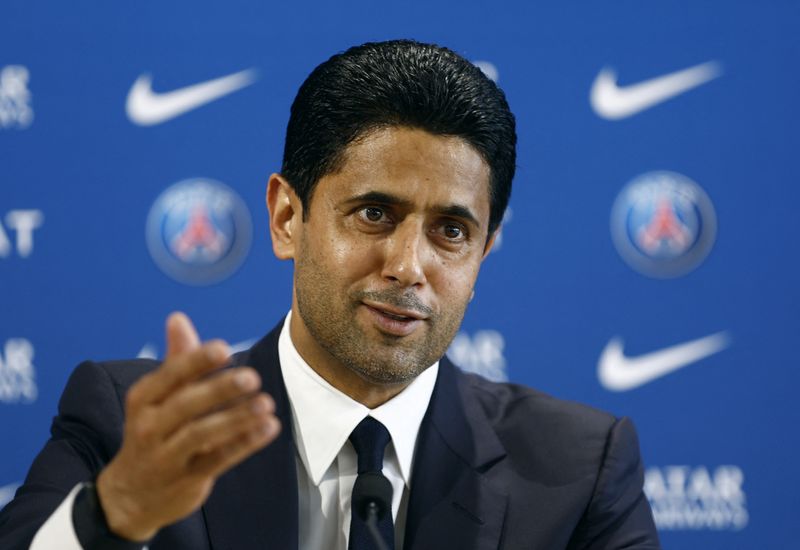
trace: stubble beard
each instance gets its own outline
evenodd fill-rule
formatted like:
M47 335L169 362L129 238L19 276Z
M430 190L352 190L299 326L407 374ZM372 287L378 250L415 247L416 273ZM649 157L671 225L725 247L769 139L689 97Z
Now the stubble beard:
M330 280L309 254L301 254L295 265L296 274L295 287L299 312L306 327L313 338L335 361L369 382L382 385L407 384L442 357L460 326L467 304L446 313L436 313L427 308L429 318L424 322L429 326L418 329L426 331L423 338L412 340L408 337L399 337L378 333L368 335L356 320L356 314L363 298L408 309L425 308L416 296L400 289L386 289L378 291L361 290L337 299L337 290L330 287Z

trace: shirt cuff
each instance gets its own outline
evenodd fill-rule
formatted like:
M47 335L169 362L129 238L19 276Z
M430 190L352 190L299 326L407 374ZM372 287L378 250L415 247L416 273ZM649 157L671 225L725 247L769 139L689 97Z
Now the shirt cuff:
M149 550L146 544L120 538L109 531L94 487L92 483L82 483L74 487L65 499L37 532L29 550L48 550L54 548L65 550Z
M75 497L84 484L77 484L37 532L30 546L30 550L48 550L54 548L59 548L63 550L83 550L80 544L72 522L72 510Z

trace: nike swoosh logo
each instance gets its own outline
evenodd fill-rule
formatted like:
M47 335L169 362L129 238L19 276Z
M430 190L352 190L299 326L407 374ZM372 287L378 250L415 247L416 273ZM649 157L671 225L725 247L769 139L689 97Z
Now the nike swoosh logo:
M147 343L141 349L137 355L137 358L142 359L158 359L158 354L155 345ZM236 343L229 346L232 354L247 350L253 346L258 339L250 339Z
M253 83L256 79L255 70L249 69L226 76L163 93L155 93L152 89L152 77L148 74L144 74L138 77L131 88L127 97L126 106L126 111L129 118L133 123L143 126L150 126L160 124L239 90Z
M601 70L593 83L590 94L590 103L598 116L611 120L617 120L629 117L689 91L722 75L722 69L719 63L711 61L699 65L634 84L622 87L617 84L617 73L612 69L607 67Z
M602 386L611 391L626 391L636 388L721 351L730 345L730 339L727 332L723 331L706 337L683 343L633 358L624 355L622 338L614 337L605 347L598 362L598 377Z

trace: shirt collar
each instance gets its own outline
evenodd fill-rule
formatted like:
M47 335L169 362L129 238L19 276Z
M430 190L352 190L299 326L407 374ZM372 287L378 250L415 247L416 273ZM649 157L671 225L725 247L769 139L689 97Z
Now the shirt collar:
M331 385L315 372L302 358L292 342L289 329L291 318L291 310L285 320L279 337L278 348L281 370L292 410L293 429L298 452L308 474L314 485L318 485L354 429L365 417L371 416L384 424L389 431L405 484L410 487L410 479L415 445L422 419L428 407L438 373L438 361L422 373L398 395L375 409L370 409L354 400Z

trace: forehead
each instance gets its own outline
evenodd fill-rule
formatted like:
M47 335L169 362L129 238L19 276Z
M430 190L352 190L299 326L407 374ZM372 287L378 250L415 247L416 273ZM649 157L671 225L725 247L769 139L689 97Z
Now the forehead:
M389 127L372 132L354 142L347 147L339 170L322 178L315 193L322 191L332 199L347 200L347 196L355 196L373 191L385 193L405 199L422 208L456 204L468 207L483 224L488 224L490 169L478 152L461 137L435 135L423 130L403 127Z

